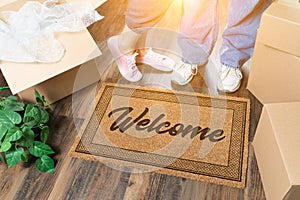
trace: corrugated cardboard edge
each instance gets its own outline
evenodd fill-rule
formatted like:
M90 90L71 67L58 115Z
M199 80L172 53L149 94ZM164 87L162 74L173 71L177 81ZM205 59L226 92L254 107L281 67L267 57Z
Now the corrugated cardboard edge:
M216 96L204 94L195 93L191 92L185 92L174 90L155 89L151 88L119 84L110 83L106 82L107 83L102 83L101 87L90 111L80 129L78 135L75 140L69 152L69 156L93 161L106 162L110 165L122 165L122 166L138 168L137 166L140 166L140 169L148 168L152 170L155 169L157 173L166 174L174 176L184 177L199 181L206 181L217 184L222 185L227 185L233 187L240 188L244 188L246 185L248 163L249 141L248 143L249 133L250 109L250 99L240 97L224 96ZM112 159L107 159L90 155L78 153L75 152L77 146L80 141L80 139L85 130L97 104L106 86L114 86L130 88L135 89L146 89L150 91L162 91L167 93L171 93L200 96L213 98L224 99L228 99L232 100L243 101L247 103L246 119L245 124L245 130L246 132L244 138L244 149L242 169L242 178L241 182L233 181L226 180L218 178L218 179L202 175L195 175L164 168L151 167L141 164L137 165L129 162Z

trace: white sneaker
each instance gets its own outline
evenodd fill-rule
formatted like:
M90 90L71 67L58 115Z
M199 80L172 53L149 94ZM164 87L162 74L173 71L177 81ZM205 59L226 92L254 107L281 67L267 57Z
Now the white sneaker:
M136 65L136 61L135 59L138 54L136 53L135 53L132 55L125 55L122 53L121 52L118 46L118 36L114 36L110 38L109 38L107 42L109 48L113 55L116 60L117 65L120 72L123 77L127 80L131 82L136 82L140 80L141 80L142 76L141 72L138 69Z
M241 84L242 77L243 77L242 73L239 68L236 68L228 67L224 65L222 65L220 71L219 70L219 75L218 90L225 92L234 92L238 90Z
M197 65L194 65L182 62L181 60L180 62L176 64L173 70L171 77L172 82L179 85L185 85L191 81L193 77L197 74Z
M149 65L158 70L165 71L172 71L175 64L175 63L172 59L167 56L154 52L150 47L148 50L147 48L147 52L144 56L140 57L139 56L136 58L136 62L139 63L143 63Z

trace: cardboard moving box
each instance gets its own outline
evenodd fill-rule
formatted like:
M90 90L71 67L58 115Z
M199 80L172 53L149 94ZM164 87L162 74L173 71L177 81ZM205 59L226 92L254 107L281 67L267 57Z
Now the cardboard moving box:
M260 120L258 125L253 144L261 177L267 199L274 200L280 199L291 200L300 199L300 131L299 127L300 117L300 102L296 102L292 103L268 104L264 106Z
M278 3L273 3L263 14L256 42L262 43L271 47L285 52L296 56L300 56L300 13L299 9L282 4Z
M300 101L300 81L299 77L300 71L300 13L299 9L278 3L273 3L266 11L263 15L258 33L251 66L250 70L250 74L247 87L263 104L268 103L274 103Z
M56 38L61 42L65 49L65 55L58 63L20 63L0 61L0 68L13 94L18 94L24 100L31 102L35 100L33 90L37 89L41 94L45 96L48 101L52 103L62 98L99 80L100 76L97 69L95 58L101 55L101 53L97 45L90 34L87 29L81 30L83 31L72 33L57 33ZM7 10L17 10L22 6L25 1L21 0L6 5L0 8L0 11ZM77 73L80 69L81 77L87 77L80 80L80 84L73 88L74 83L76 80Z
M255 49L255 56L252 61L250 72L250 76L248 82L248 89L264 104L269 103L292 102L296 101L300 101L300 57L295 56L278 50L260 43L257 43Z

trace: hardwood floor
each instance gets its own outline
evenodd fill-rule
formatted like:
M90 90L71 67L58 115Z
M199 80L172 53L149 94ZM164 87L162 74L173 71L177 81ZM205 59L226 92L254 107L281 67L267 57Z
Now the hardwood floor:
M196 181L177 177L160 174L154 172L141 174L123 166L119 166L120 170L113 169L98 162L94 162L70 157L68 153L77 134L78 128L84 120L84 115L86 107L92 101L88 97L89 92L98 86L93 85L75 94L79 101L74 106L74 96L69 96L55 103L54 108L49 125L52 131L50 140L50 144L57 153L55 157L56 165L54 174L47 174L38 172L33 164L20 164L10 169L3 165L0 165L0 199L30 199L76 199L80 200L85 199L116 200L120 199L133 200L147 199L186 200L223 199L227 200L242 199L256 200L265 199L264 193L253 149L250 142L249 152L249 162L246 188L242 189L228 187L205 182ZM95 41L106 48L102 43L111 36L122 32L125 21L124 16L127 6L127 0L109 0L97 9L99 13L106 17L88 28ZM247 72L245 72L243 82L240 90L232 95L251 99L250 141L253 139L256 127L261 111L262 105L246 90L247 80ZM117 82L121 77L113 64L111 68L101 80L103 81ZM204 92L206 87L201 76L197 75L191 84L196 91ZM0 72L0 86L7 85L1 73ZM73 112L82 113L81 117L74 117ZM0 93L1 96L9 95L8 90ZM183 87L174 87L179 90L186 89Z

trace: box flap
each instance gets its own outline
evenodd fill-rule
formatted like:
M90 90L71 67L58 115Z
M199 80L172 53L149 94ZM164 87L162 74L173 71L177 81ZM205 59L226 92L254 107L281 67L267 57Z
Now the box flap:
M300 13L299 9L286 5L275 2L264 12L258 32L257 41L277 49L288 53L300 57Z
M283 160L286 167L289 178L292 185L300 185L300 169L299 171L300 163L300 131L299 127L300 117L300 102L294 102L296 103L291 103L269 104L265 105L267 110L269 114L270 120L272 124L274 132L281 154Z
M273 103L293 102L300 101L300 92L299 88L300 82L299 76L300 72L300 58L293 55L287 54L265 45L261 43L256 43L253 57L248 81L247 88L262 104Z
M85 30L79 32L73 33L60 33L56 34L56 38L60 41L65 48L65 54L62 59L62 60L56 63L18 63L12 62L0 61L0 68L13 94L17 93L40 83L53 77L69 70L98 56L102 54L101 53L97 45L89 33L87 29L83 29ZM13 4L6 5L5 8L11 8L16 7L17 10L20 3L11 3ZM4 8L0 8L0 10Z

